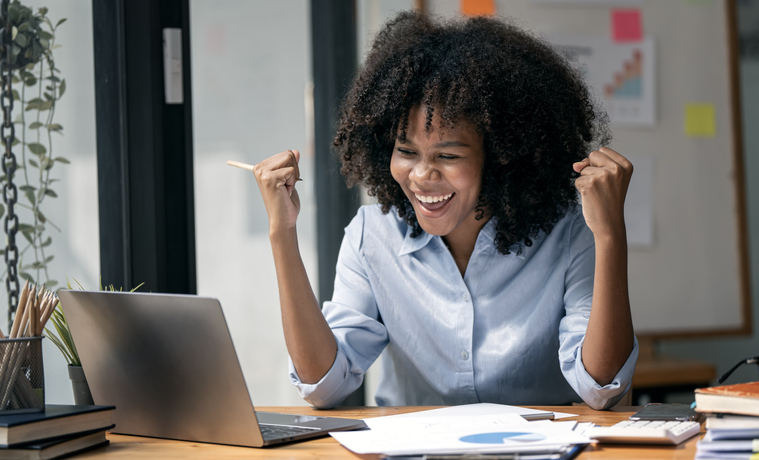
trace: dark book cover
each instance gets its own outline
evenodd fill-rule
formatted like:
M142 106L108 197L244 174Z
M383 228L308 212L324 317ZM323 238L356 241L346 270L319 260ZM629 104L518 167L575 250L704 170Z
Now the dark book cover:
M30 442L12 446L4 446L0 447L0 460L43 460L58 458L82 452L106 445L109 443L104 433L115 425L108 427L60 437L42 442Z
M114 410L116 406L108 406L90 405L86 406L64 405L46 405L44 412L18 414L2 415L2 411L0 411L0 427L10 428L11 427L53 419L108 410Z
M66 435L109 427L112 423L112 411L116 408L112 406L99 406L47 405L44 412L4 415L0 415L0 446L11 446L27 442L47 440Z

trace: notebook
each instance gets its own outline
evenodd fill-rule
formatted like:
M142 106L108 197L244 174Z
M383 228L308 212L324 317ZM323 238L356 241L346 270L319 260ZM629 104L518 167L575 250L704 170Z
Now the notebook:
M95 403L99 405L112 405L117 408L113 413L114 433L243 446L258 447L326 435L330 431L338 431L364 428L365 424L359 420L259 412L254 409L219 301L213 298L186 295L60 290L58 295L79 353L82 365Z

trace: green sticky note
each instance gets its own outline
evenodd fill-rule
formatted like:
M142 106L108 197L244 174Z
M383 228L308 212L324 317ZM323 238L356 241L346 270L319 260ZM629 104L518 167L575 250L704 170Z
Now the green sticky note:
M684 130L687 137L715 137L716 131L716 124L715 109L713 104L703 103L690 103L685 105L684 126Z

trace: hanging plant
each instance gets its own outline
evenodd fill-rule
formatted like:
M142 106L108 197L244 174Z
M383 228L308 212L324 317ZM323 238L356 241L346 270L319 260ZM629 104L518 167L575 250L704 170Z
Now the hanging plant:
M52 185L59 180L50 176L56 164L69 164L68 160L60 156L54 156L53 135L63 135L63 126L54 121L56 103L65 94L66 84L55 64L53 51L61 46L55 43L55 34L58 27L67 20L62 18L54 25L47 16L48 9L43 7L35 11L14 0L8 6L8 15L12 26L11 33L12 39L10 65L13 70L12 83L13 87L15 139L13 143L16 155L22 158L12 179L25 199L19 199L17 205L27 211L19 213L19 231L28 243L19 252L19 276L34 283L44 283L49 289L58 283L49 277L48 266L54 257L50 250L52 239L48 231L50 227L60 232L60 228L43 214L43 206L48 200L58 197ZM7 181L7 176L0 176L0 186ZM0 204L0 218L4 215L6 209Z

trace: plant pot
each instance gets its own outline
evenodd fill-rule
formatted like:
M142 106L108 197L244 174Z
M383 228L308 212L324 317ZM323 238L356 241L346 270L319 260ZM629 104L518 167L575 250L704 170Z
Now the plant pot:
M73 366L69 365L68 368L69 376L72 383L75 405L93 405L94 403L85 375L81 366Z

